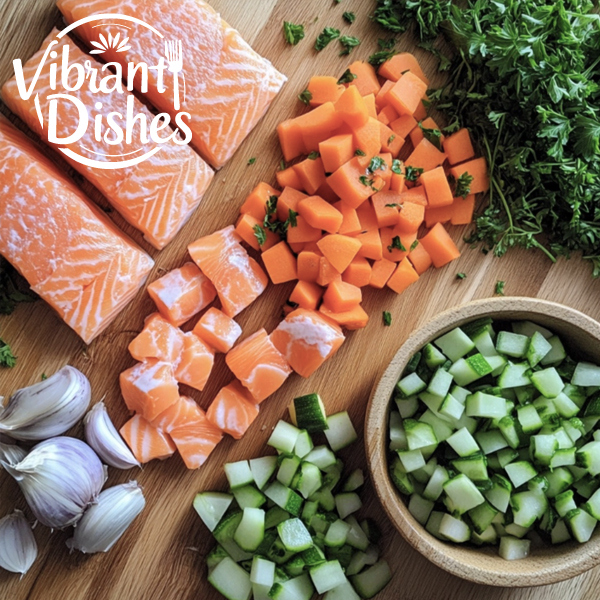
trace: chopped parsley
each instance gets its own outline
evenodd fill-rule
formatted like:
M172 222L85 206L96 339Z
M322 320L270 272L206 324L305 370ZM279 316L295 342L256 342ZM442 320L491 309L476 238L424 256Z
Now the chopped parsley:
M320 51L324 49L332 40L339 38L341 32L337 29L332 27L325 27L321 33L320 33L315 42L315 50Z
M297 219L298 213L294 211L291 209L289 209L287 222L289 226L293 227L297 227Z
M387 145L390 146L393 142L395 140L396 136L395 134L391 134L387 141Z
M389 59L396 54L394 49L395 43L394 39L385 40L381 39L378 39L379 50L373 54L368 58L368 62L374 67L378 67Z
M422 131L425 138L426 139L435 146L438 150L442 151L442 141L441 143L442 134L441 130L423 127L422 122L419 122L418 125Z
M298 95L298 99L302 102L307 105L309 104L313 97L312 93L307 89L306 89Z
M8 262L0 255L0 315L3 314L7 315L12 313L18 303L25 302L32 302L38 299L37 295L26 287L26 282Z
M465 278L467 277L466 273L462 272L460 272L456 274L456 279L461 280L467 279Z
M43 381L47 379L47 375L44 373L42 373L41 378L42 382Z
M365 157L366 155L366 153L360 149L356 149L355 154L357 156Z
M308 154L307 158L311 160L315 160L320 157L320 155L318 151L313 151Z
M402 243L400 236L396 236L392 239L392 243L387 248L390 253L395 249L401 250L401 251L405 252L407 251L403 244Z
M389 203L385 205L385 207L396 208L400 207L402 205L398 203Z
M343 50L338 54L341 56L345 56L350 54L353 48L357 47L361 43L359 39L353 36L341 36L339 39L340 44L343 46Z
M299 41L303 39L305 35L304 26L301 24L295 24L290 22L284 21L283 26L284 37L286 42L291 45L296 45Z
M383 311L382 315L384 324L386 326L390 326L392 323L392 317L391 313L387 311Z
M249 166L255 164L256 161L256 157L252 157L247 161L247 165Z
M278 197L272 194L267 201L265 207L265 216L263 222L263 227L272 231L277 232L279 228L279 224L277 221L273 222L271 220L271 216L275 214L277 209L277 205Z
M455 184L454 193L454 197L462 197L464 200L470 194L470 190L471 184L474 178L468 172L464 172L456 181Z
M406 181L416 183L420 175L424 172L424 168L417 168L410 166L405 166L405 177Z
M350 69L346 69L346 70L337 82L338 85L347 84L345 83L350 83L357 78L357 75L351 72Z
M354 12L344 12L342 16L343 16L344 20L346 20L349 24L353 24L356 18L356 16Z
M416 249L416 248L419 244L419 240L416 240L411 244L410 249L411 252Z
M9 344L0 339L0 366L5 367L11 368L15 366L17 358L12 352Z
M361 176L359 178L360 183L367 187L372 186L373 182L374 181L365 175Z
M279 166L281 171L285 170L287 167L286 168L286 163L284 159L282 159Z
M403 163L398 159L393 159L391 168L392 172L398 175L402 175L402 171Z
M255 226L254 224L253 231L255 236L258 242L259 246L263 246L266 243L267 239L266 233L264 229L260 224L256 224Z
M504 296L505 281L499 280L496 282L495 289L495 294L498 295Z
M383 171L387 169L387 165L384 159L378 156L374 156L371 160L368 168L371 173L373 173L377 170L381 170Z

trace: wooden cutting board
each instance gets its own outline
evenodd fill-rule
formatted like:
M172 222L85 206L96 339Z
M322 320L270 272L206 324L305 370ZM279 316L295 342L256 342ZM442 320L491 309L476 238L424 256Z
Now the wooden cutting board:
M460 260L427 275L400 297L390 291L366 290L364 304L372 319L367 328L350 334L339 353L308 380L294 376L262 406L260 415L243 441L224 440L199 471L187 471L178 457L145 467L142 471L121 472L111 468L108 486L135 478L143 484L148 506L112 551L105 555L69 554L65 543L69 532L53 532L40 525L35 530L40 557L23 580L0 569L0 598L8 600L205 600L221 597L207 584L204 559L214 542L190 505L196 491L225 487L222 463L262 455L270 431L279 418L287 418L287 405L294 396L315 391L321 392L330 413L347 408L358 430L362 431L365 407L373 383L411 331L442 310L477 298L492 297L497 280L506 280L506 294L538 297L565 303L600 320L600 281L592 281L590 267L576 258L553 265L542 254L517 250L500 260L468 248L462 241L463 229L454 227L452 233L464 252ZM187 243L233 222L246 194L260 181L274 182L274 172L281 158L275 132L276 123L302 109L296 98L312 74L341 74L353 59L366 59L374 50L381 31L367 19L375 3L367 0L306 0L299 2L280 0L212 0L212 4L261 53L290 78L268 113L227 166L218 173L199 210L167 249L159 254L142 241L141 236L113 212L111 217L157 260L151 279L185 261ZM84 371L92 383L94 402L103 398L118 427L128 418L118 390L118 373L134 363L125 349L153 308L146 294L141 292L110 328L88 348L42 302L19 306L13 315L0 317L0 332L19 356L16 368L0 370L0 395L6 396L69 363ZM393 584L379 597L406 600L456 599L519 600L579 600L597 597L596 586L600 585L600 567L573 580L549 587L518 590L483 588L463 581L439 570L408 546L389 524L368 483L364 495L364 513L375 517L384 532L382 550L395 574ZM12 59L28 59L54 25L62 23L52 0L1 0L0 5L0 84L13 74ZM263 326L270 330L280 321L282 307L293 285L271 286L239 319L246 335ZM324 26L334 26L363 40L350 59L338 56L339 46L336 41L319 54L313 50L313 41ZM0 473L0 516L26 504L14 480ZM192 394L204 408L231 377L220 355L206 391ZM306 25L306 39L294 48L284 44L282 34L283 19ZM366 466L362 442L342 454L349 466ZM437 67L433 58L416 49L429 75L433 76ZM344 10L357 13L357 21L350 27L341 18ZM392 327L382 326L382 309L393 313ZM403 37L398 47L414 50L415 42ZM104 206L106 202L82 181L82 186ZM465 272L468 278L458 282L456 272ZM257 157L254 166L246 166L249 157Z

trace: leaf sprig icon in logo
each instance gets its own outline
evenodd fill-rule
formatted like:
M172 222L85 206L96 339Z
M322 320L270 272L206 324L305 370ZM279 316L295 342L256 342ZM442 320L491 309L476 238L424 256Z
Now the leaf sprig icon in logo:
M100 42L92 41L90 42L96 49L91 50L89 54L101 54L110 49L113 49L117 52L123 52L130 49L130 45L127 45L129 38L127 37L120 41L120 33L117 33L114 37L109 32L108 39L101 33L99 35Z

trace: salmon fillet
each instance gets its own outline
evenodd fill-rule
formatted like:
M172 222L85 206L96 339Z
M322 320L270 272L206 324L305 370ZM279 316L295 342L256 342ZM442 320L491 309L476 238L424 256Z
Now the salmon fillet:
M268 283L268 278L258 263L248 255L247 251L240 244L241 240L234 230L234 226L229 226L223 229L199 239L188 246L188 252L194 261L211 281L216 289L225 314L230 317L234 317L253 302L266 288Z
M235 439L240 439L245 433L257 416L259 412L259 408L255 401L247 390L241 385L239 381L235 380L221 389L211 404L206 414L207 418L213 425L231 436Z
M197 323L193 330L196 335L217 352L227 353L233 346L242 333L242 329L236 321L226 315L221 311L213 307L207 310Z
M273 343L285 358L295 372L304 377L308 377L340 348L345 338L339 325L317 311L298 308L287 315L270 336Z
M169 435L165 432L157 428L139 414L134 416L121 427L120 433L138 461L143 464L155 459L163 460L174 454L176 447Z
M154 262L107 219L68 178L53 165L31 142L4 119L0 118L0 253L27 279L33 290L54 308L65 322L88 344L108 326L144 283Z
M114 170L89 167L63 155L70 164L98 189L124 218L143 233L146 240L159 250L171 241L198 206L213 176L213 171L190 147L170 141L162 144L158 152L138 165ZM149 127L154 115L129 92L93 94L90 88L90 80L86 79L80 90L68 92L86 105L90 119L87 131L79 141L61 146L89 159L104 160L100 155L123 155L111 161L123 161L150 151L154 145L151 140L145 144L141 144L139 119L132 131L132 143L107 144L103 139L95 140L93 120L101 113L105 124L108 113L117 112L126 117L128 97L133 98L133 115L144 114ZM43 116L48 116L50 102L46 97L61 90L50 90L50 65L56 65L58 80L62 75L62 54L64 45L69 47L69 65L89 63L93 67L101 69L101 63L81 51L66 35L53 49L59 54L54 60L48 56L35 87L35 91L27 101L20 97L15 77L2 86L2 97L9 108L47 143L49 137L47 124L42 128L35 109L34 100L37 92ZM63 138L73 133L78 119L78 110L72 102L59 101L57 113L57 136ZM53 29L40 48L23 67L25 83L28 89L48 45L56 36L59 30ZM69 81L72 86L78 77L74 69L70 73ZM103 101L100 110L95 106L99 99Z
M227 24L208 4L199 0L172 0L168 3L144 0L59 0L58 7L69 23L94 14L117 13L136 17L153 26L164 35L164 40L137 23L126 22L127 29L113 20L110 25L94 28L97 23L91 22L76 28L76 32L89 46L91 41L98 42L99 33L127 36L130 49L124 52L117 52L113 49L102 54L103 61L130 62L156 65L164 56L165 40L181 40L183 49L183 70L179 77L180 83L185 77L185 101L183 101L183 83L179 84L182 110L191 114L192 143L204 158L215 168L221 168L252 130L266 111L286 80L285 76L278 72L269 61L259 55L246 43L238 32ZM164 83L168 90L162 94L157 91L156 71L151 71L147 96L154 106L174 116L173 87L172 79L167 77Z
M238 344L226 356L226 363L232 372L248 390L256 402L260 403L282 386L292 370L285 358L274 345L266 331L261 329Z
M148 292L162 315L176 325L181 325L190 319L211 303L216 297L217 293L212 283L193 262L188 262L181 267L172 270L153 282L148 287Z
M150 358L156 359L173 364L177 362L183 350L184 342L184 335L182 331L173 325L158 313L154 313L145 318L144 329L132 341L129 345L128 349L133 358L139 361L143 361Z

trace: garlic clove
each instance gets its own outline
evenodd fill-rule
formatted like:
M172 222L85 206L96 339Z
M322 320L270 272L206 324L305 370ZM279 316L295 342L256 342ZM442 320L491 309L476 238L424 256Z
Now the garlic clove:
M10 465L14 465L18 463L24 459L27 454L27 451L21 447L14 444L8 444L0 442L0 461L6 462Z
M70 366L65 366L49 378L26 388L20 389L11 396L6 406L0 410L0 432L5 432L12 438L25 441L37 441L61 435L81 419L89 406L91 398L91 389L89 381L80 371Z
M73 537L67 541L67 546L72 550L76 549L84 553L107 552L121 537L145 506L145 499L140 486L135 480L109 488L101 492L96 502L88 508L75 528Z
M88 505L95 501L106 479L106 469L94 451L83 441L69 437L56 437L37 444L19 463L12 465L5 461L0 461L8 473L16 480L36 518L43 524L52 528L62 529L77 522L81 517Z
M28 521L20 510L15 510L14 512L0 519L0 566L6 570L15 573L25 574L29 569L35 560L38 552L37 545L31 528Z
M104 403L101 401L94 405L84 418L84 430L86 442L92 447L103 461L110 466L121 469L128 469L141 466L123 440L113 424L109 416Z

